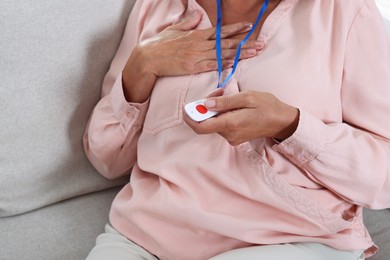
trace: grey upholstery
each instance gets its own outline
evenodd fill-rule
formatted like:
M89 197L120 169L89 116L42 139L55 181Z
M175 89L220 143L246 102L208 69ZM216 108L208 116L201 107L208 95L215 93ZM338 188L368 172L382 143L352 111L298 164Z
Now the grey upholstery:
M369 259L376 260L390 260L390 211L389 209L377 211L365 209L364 214L364 220L367 227L374 241L379 247L378 253Z
M25 259L38 260L70 260L85 259L90 250L94 245L95 240L98 234L104 232L104 224L108 222L108 214L111 202L119 189L113 188L108 190L102 191L68 200L33 211L29 213L5 218L1 219L0 224L1 235L0 242L0 260L21 260Z
M59 201L92 192L106 189L123 183L129 178L113 181L107 181L97 173L85 157L81 141L81 137L91 111L100 97L101 83L119 43L131 8L135 0L72 0L64 1L42 0L2 0L0 4L0 115L1 122L0 133L0 216L9 216L26 212Z
M96 172L85 157L81 142L82 133L88 117L93 107L99 99L102 79L118 46L130 11L135 0L70 0L66 1L46 0L1 0L0 5L0 218L0 260L19 260L30 259L55 260L84 259L94 244L96 236L103 231L104 225L108 220L108 213L112 200L122 184L128 181L128 177L115 181L105 180ZM371 259L380 260L390 260L390 210L376 211L366 210L365 219L374 240L381 248L380 254ZM387 0L379 0L385 6ZM390 22L388 18L387 25L390 32Z

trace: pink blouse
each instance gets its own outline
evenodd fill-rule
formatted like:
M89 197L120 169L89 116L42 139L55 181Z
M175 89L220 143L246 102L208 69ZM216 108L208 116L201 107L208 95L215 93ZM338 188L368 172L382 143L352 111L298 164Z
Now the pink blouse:
M390 43L381 17L373 0L284 0L266 20L258 38L267 45L257 56L240 62L235 76L227 86L227 91L231 93L248 90L270 92L283 101L300 109L299 127L292 136L279 144L268 138L261 138L233 147L218 134L198 135L183 122L183 104L203 98L216 88L217 71L185 76L159 78L149 100L143 104L127 103L124 97L121 82L121 71L136 44L156 34L168 26L197 10L204 13L198 29L212 27L207 15L195 0L138 0L133 8L124 37L103 84L102 98L94 110L84 137L84 144L87 156L102 175L110 179L131 173L130 181L115 198L110 214L110 222L117 230L161 259L206 259L225 251L246 246L298 242L319 242L341 250L365 249L367 257L377 251L362 221L362 206L377 209L390 207Z

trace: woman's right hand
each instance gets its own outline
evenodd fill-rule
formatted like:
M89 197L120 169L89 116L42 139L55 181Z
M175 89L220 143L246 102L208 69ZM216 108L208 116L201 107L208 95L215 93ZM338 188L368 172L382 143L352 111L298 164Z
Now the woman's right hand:
M153 37L142 42L135 47L127 62L122 74L125 96L128 101L135 102L143 102L147 100L151 93L155 82L158 77L167 76L178 76L218 70L218 63L216 55L216 40L215 42L216 31L215 27L202 30L194 30L201 20L201 12L196 12L178 23L168 27L158 34ZM233 37L251 30L252 24L243 22L223 26L221 30L221 41L223 65L224 68L231 67L233 64L237 48L241 40ZM261 42L253 40L248 40L241 50L240 59L250 58L256 55L265 45Z

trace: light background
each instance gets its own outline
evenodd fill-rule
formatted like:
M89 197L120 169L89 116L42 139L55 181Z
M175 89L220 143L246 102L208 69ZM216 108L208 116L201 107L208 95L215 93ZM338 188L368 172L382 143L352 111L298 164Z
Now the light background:
M385 20L386 28L387 26L387 30L390 34L390 0L376 0L377 5L383 16Z
M390 0L376 0L376 2L380 10L385 18L385 19L390 20Z

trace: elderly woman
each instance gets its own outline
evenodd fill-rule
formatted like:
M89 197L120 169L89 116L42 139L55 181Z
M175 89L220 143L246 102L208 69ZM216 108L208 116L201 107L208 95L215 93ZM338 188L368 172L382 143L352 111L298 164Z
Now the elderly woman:
M130 179L114 200L105 233L100 235L88 259L295 259L363 259L374 254L377 249L362 222L362 208L390 208L390 42L386 35L383 22L373 0L224 0L220 1L202 0L137 0L130 17L124 37L103 84L102 97L91 116L84 138L86 154L103 176L111 179L131 173ZM193 121L183 109L184 105L206 97L202 109L217 112L216 116L200 122Z

